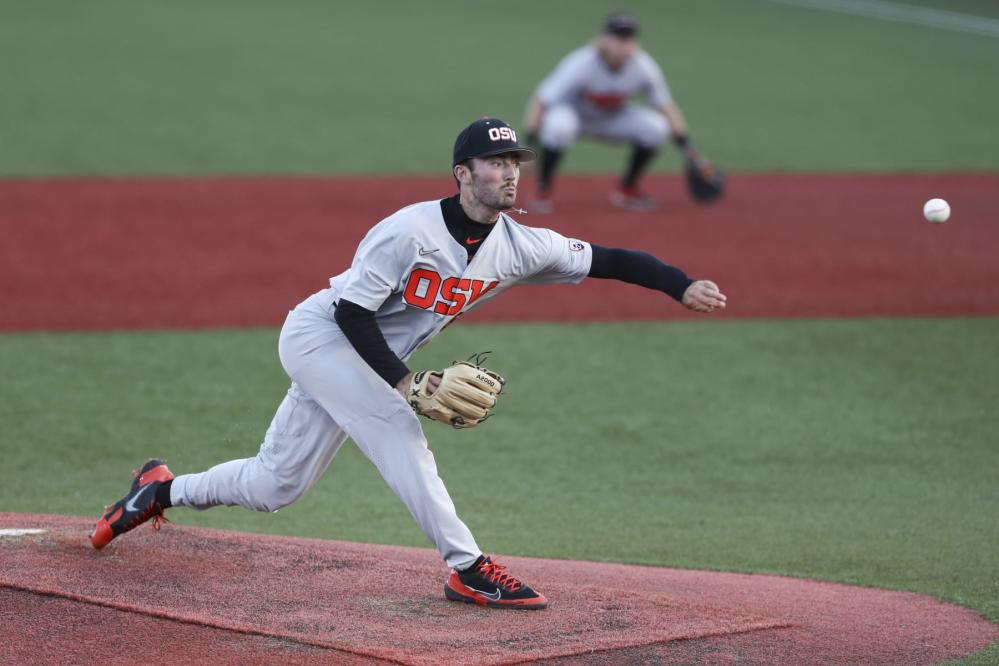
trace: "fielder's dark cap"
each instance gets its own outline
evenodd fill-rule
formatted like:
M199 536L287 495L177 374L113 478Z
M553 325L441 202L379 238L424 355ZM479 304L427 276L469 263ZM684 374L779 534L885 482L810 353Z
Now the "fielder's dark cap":
M623 38L633 38L637 36L638 32L638 23L634 16L628 13L615 13L606 18L603 31L608 34Z
M479 158L508 153L517 153L522 162L533 161L536 157L536 153L530 149L519 145L516 132L505 122L497 118L483 117L473 122L460 132L455 141L453 152L453 167L473 157Z

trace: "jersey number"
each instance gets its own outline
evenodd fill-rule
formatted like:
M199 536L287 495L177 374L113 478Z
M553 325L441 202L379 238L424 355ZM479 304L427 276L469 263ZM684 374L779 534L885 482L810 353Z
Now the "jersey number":
M487 282L480 280L452 277L444 279L436 272L426 269L415 269L410 275L404 295L404 300L407 304L424 309L432 309L436 313L449 316L456 315L465 307L474 303L477 299L497 286L499 281Z

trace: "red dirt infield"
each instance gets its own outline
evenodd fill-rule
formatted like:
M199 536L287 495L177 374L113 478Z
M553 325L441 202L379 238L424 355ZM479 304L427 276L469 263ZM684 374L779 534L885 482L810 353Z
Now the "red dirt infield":
M258 178L198 180L64 181L0 181L0 239L1 331L213 327L281 324L287 311L348 266L360 237L378 220L409 203L449 195L454 185L446 178ZM605 200L612 176L575 176L561 180L554 215L515 215L522 223L553 228L567 235L608 246L644 249L696 276L716 280L730 299L725 317L777 317L999 314L999 218L999 174L840 175L734 175L724 200L701 207L689 201L677 176L653 176L648 186L662 196L662 209L645 215L613 209ZM588 280L577 286L519 288L469 316L468 322L703 318L648 290L604 280ZM922 202L936 195L950 200L954 217L946 224L932 225L922 220Z
M3 622L0 663L40 663L133 662L141 656L178 663L369 663L432 664L588 663L829 664L833 663L932 664L971 653L999 637L999 628L971 611L923 595L772 576L706 572L600 563L505 557L513 570L547 593L552 605L545 611L497 611L445 601L442 591L446 570L433 550L248 534L167 525L158 533L144 526L97 553L88 544L91 519L0 512L0 528L46 528L45 534L0 539L0 618Z

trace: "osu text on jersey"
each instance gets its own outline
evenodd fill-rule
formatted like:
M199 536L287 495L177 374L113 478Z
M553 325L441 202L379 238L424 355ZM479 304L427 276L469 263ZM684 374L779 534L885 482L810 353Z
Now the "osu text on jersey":
M406 304L423 309L432 309L435 313L448 316L455 315L497 286L499 281L488 282L476 279L452 277L443 278L437 271L418 267L410 274L403 297Z

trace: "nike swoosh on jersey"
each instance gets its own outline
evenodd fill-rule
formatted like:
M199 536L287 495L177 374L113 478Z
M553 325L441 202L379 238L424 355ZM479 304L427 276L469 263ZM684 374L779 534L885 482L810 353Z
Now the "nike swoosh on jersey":
M138 510L138 507L134 505L136 502L144 493L152 488L152 484L148 484L143 488L125 504L125 511L133 512Z
M484 238L474 239L470 238L472 237L466 237L466 244L471 245L476 244L482 241L483 239Z
M467 588L483 596L491 601L498 601L501 597L501 589L497 588L494 593L487 593L477 589L470 587Z
M425 256L436 252L439 251L439 248L431 250L425 250L422 246L419 250L419 254L422 256Z

